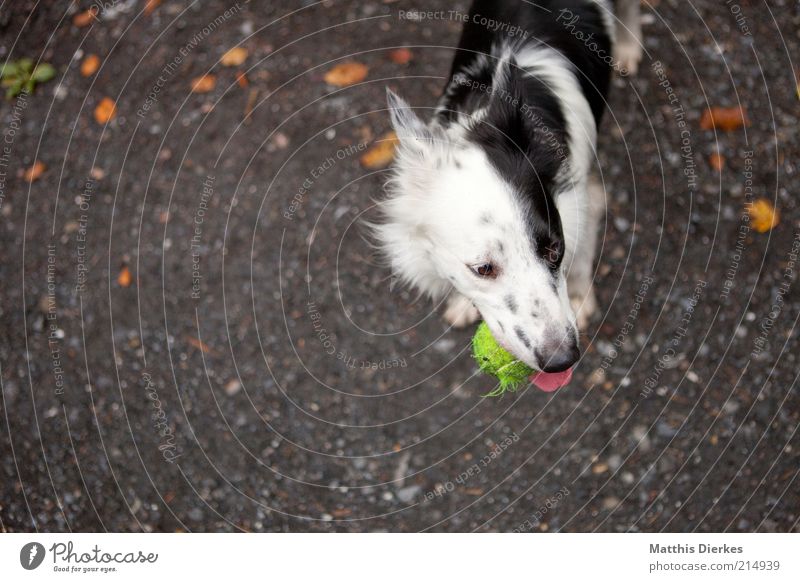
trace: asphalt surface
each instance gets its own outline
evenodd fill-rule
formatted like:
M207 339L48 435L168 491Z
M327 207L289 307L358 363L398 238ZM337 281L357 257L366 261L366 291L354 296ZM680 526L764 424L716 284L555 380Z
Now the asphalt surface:
M497 399L481 399L494 385L476 373L467 349L472 330L450 331L429 303L394 285L365 239L361 219L373 217L386 171L367 170L358 162L365 149L388 130L383 91L390 85L417 106L434 106L461 29L457 18L410 20L399 12L423 6L405 2L165 2L143 15L144 1L107 2L90 26L77 27L72 17L89 2L40 4L25 0L0 7L0 59L37 58L55 65L58 75L26 97L0 102L2 149L0 292L1 302L0 527L6 531L798 531L799 507L798 289L794 254L800 229L797 69L800 11L797 2L650 1L644 9L646 54L638 76L615 79L598 151L610 198L595 281L601 310L583 341L584 354L570 387L549 395L532 388ZM700 129L706 107L744 105L750 126L727 132ZM363 82L341 89L326 84L324 74L343 59L370 67ZM778 226L759 234L743 216L749 203L764 197L781 212ZM104 126L95 120L95 108L105 96L117 103L116 117ZM218 59L237 44L249 50L244 64L225 68ZM211 71L218 81L209 93L191 93L192 80ZM425 1L425 10L466 10L467 2ZM100 70L86 78L79 70L89 54L100 56ZM22 174L38 159L46 170L30 184ZM397 64L390 51L410 46L411 62ZM708 163L715 151L725 158L721 173Z

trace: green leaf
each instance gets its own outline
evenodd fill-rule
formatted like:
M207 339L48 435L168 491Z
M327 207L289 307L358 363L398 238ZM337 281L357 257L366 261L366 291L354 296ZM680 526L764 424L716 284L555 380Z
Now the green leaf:
M36 83L36 81L31 78L29 78L25 84L25 91L30 94L32 94L34 90Z
M14 77L18 75L19 71L17 63L13 62L7 62L0 67L0 78L4 79Z
M54 78L56 74L56 69L51 65L47 63L43 63L36 66L31 76L32 80L39 83L48 81Z
M19 70L28 73L33 69L33 60L29 58L21 58L16 63Z
M7 91L5 96L9 99L12 99L21 93L22 89L23 81L19 80L11 85Z

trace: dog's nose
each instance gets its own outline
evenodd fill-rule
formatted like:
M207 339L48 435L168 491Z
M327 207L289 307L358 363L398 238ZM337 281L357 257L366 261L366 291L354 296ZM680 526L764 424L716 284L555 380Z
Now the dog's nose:
M541 367L541 371L550 373L565 371L574 365L580 357L580 353L574 333L571 330L566 336L562 335L553 337L546 340L540 348L536 350L536 355Z

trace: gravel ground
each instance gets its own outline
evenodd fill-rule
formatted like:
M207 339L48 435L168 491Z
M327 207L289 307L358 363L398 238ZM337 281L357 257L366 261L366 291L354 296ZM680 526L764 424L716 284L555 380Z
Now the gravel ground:
M430 304L395 286L366 243L360 219L373 217L386 172L361 166L364 149L389 130L383 91L388 84L418 106L434 105L461 29L457 18L410 20L401 11L417 8L467 11L466 1L245 2L165 0L144 14L145 0L106 1L87 27L73 20L90 2L37 3L20 0L0 6L0 59L30 57L54 64L58 75L31 94L0 103L1 306L0 525L4 531L798 531L798 319L800 304L793 252L800 246L798 99L795 76L800 12L797 2L644 1L646 55L638 75L616 79L598 150L610 199L596 275L601 311L583 341L585 352L570 387L550 395L531 388L499 399L481 399L492 383L477 375L467 349L472 330L450 331ZM725 132L700 128L706 107L743 105L750 126ZM363 82L342 89L326 84L325 73L343 59L370 67ZM779 224L763 234L754 228L746 209L762 198L779 209ZM116 103L116 116L106 125L97 122L95 109L106 96ZM238 44L249 51L242 65L222 66L219 57ZM207 93L191 93L191 80L211 72L217 84ZM90 54L100 56L100 69L86 77L80 69ZM38 160L46 167L32 183L22 174ZM390 57L398 46L410 46L411 62ZM715 152L725 161L721 172L711 166Z

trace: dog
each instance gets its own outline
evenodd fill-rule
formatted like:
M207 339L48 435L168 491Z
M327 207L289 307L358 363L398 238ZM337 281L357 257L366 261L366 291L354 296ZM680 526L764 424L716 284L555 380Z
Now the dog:
M548 374L568 371L580 358L578 336L597 308L593 287L593 265L599 219L605 211L605 191L593 173L597 130L605 107L612 69L634 74L641 57L639 0L618 0L616 15L607 0L475 0L467 17L445 90L427 124L400 96L387 89L388 108L398 143L392 174L386 185L387 197L380 203L383 219L375 228L376 239L397 278L435 300L446 300L445 321L460 328L483 318L499 343L523 362Z

